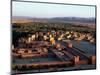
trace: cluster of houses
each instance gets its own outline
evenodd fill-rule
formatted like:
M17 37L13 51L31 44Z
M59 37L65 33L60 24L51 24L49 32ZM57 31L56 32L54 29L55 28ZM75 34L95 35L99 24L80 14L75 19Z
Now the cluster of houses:
M79 41L84 40L91 42L89 43L94 43L95 45L95 36L93 34L89 33L82 33L71 31L62 32L56 31L52 31L48 32L41 32L35 33L30 36L27 38L23 38L19 39L19 42L23 42L30 43L33 41L37 40L44 41L50 41L52 45L55 44L55 41L67 40L67 39L71 40L75 40Z

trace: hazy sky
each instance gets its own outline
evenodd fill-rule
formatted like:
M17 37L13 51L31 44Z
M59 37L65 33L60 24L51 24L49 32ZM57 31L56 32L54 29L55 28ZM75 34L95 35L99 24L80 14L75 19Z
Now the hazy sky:
M72 5L67 5L55 4L51 4L37 3L23 2L13 2L12 5L12 16L24 16L37 17L44 18L59 17L70 17L68 16L73 17L95 17L95 6L86 6Z

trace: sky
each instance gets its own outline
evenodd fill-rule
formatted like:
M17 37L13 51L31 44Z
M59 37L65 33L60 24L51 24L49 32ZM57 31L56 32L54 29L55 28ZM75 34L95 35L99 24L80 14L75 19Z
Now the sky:
M13 1L12 4L12 16L25 16L32 17L41 18L45 18L60 17L85 17L83 18L95 17L95 6L87 6L77 5L73 5L65 4L67 5L59 4L52 4L40 3L26 2L19 2Z

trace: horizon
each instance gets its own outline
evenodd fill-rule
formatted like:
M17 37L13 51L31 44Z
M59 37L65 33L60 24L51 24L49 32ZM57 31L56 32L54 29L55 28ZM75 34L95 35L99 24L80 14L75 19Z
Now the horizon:
M28 18L35 18L46 19L59 18L83 18L90 19L88 18L92 19L91 18L95 19L97 17L78 17L70 16L60 17L62 16L58 17L60 16L54 17L38 17L26 16L12 16L12 18L16 17L20 17L21 19L21 17Z

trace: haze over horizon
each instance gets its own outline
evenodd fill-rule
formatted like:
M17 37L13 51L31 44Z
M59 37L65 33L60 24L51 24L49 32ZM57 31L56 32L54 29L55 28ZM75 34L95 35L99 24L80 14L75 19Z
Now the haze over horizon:
M71 5L67 4L69 5L65 4L67 5L59 4L51 4L41 3L37 3L23 2L19 2L13 1L12 4L12 15L13 17L16 16L30 17L39 18L48 18L63 17L73 17L88 18L95 18L95 6L87 6L75 5Z

